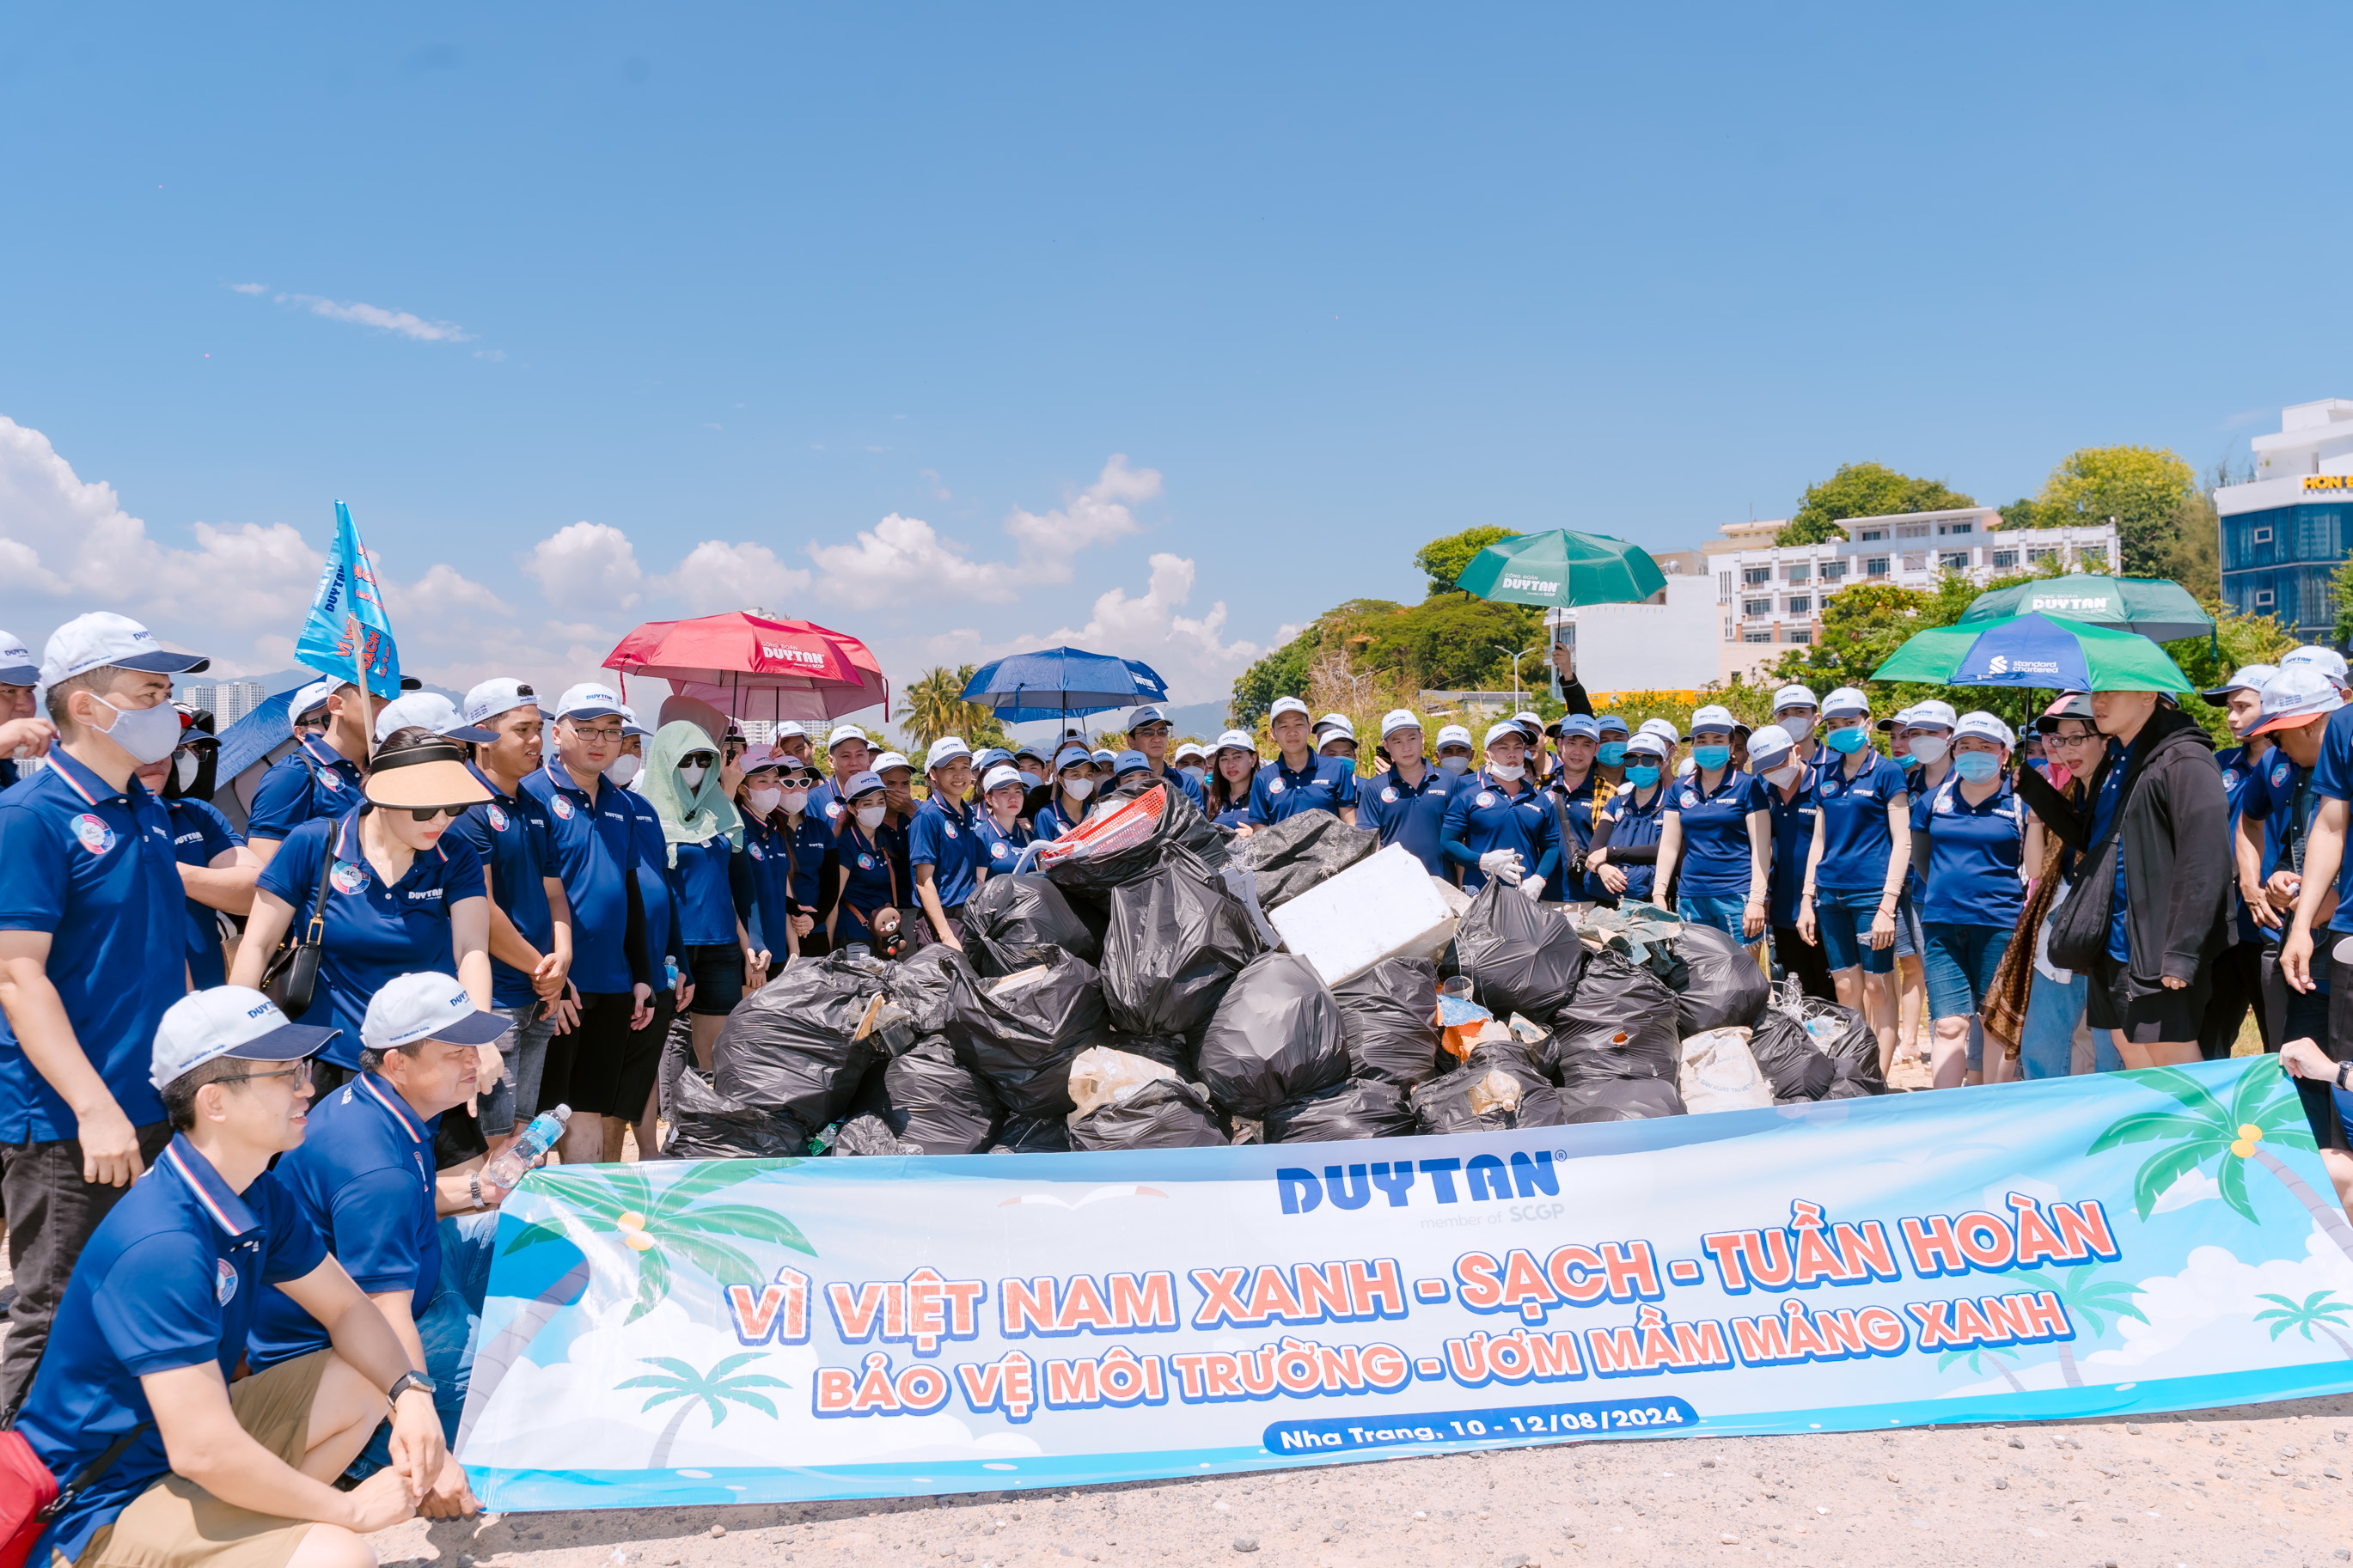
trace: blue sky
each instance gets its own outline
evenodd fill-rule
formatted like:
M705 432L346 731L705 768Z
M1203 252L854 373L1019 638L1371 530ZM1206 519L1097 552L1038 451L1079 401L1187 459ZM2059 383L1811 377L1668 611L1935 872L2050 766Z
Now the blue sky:
M1778 516L1838 462L1873 458L2006 502L2077 445L2143 441L2206 466L2298 400L2353 393L2327 268L2346 239L2331 150L2342 114L2325 70L2353 26L2323 7L679 7L85 8L42 3L0 21L0 144L8 148L11 240L0 257L0 625L37 640L79 608L124 607L245 668L279 668L341 495L382 559L410 664L452 686L498 669L553 681L586 670L634 620L756 602L866 636L895 679L1068 632L1161 664L1182 699L1218 696L1246 658L1339 599L1417 593L1409 557L1422 540L1472 523L1581 527L1671 549L1748 515Z

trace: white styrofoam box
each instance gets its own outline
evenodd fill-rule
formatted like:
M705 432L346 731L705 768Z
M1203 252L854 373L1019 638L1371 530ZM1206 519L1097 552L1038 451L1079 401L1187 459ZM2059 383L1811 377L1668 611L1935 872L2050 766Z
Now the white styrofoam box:
M1308 960L1328 985L1339 985L1391 955L1430 956L1453 938L1456 921L1419 859L1399 845L1392 845L1269 912L1268 918L1289 951Z

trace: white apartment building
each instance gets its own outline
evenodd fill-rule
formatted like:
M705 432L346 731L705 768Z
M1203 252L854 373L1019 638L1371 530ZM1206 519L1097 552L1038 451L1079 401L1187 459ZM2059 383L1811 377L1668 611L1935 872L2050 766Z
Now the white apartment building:
M194 685L185 688L184 696L192 708L213 712L217 731L223 731L259 706L265 698L262 687L254 681L224 681Z
M1783 548L1771 542L1787 520L1734 523L1703 546L1715 583L1720 637L1717 679L1729 681L1736 673L1751 679L1791 646L1811 645L1820 636L1822 606L1827 597L1860 582L1926 590L1945 573L1961 573L1981 583L1994 575L2026 570L2054 555L2067 571L2113 571L2120 542L2113 523L2051 529L2005 529L1996 508L1972 508L1845 520L1845 538Z

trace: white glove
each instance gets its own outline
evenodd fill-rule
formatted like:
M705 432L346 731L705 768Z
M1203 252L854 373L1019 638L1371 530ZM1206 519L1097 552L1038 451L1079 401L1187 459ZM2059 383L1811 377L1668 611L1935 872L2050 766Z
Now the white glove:
M1479 868L1488 878L1500 879L1507 885L1519 885L1523 874L1520 858L1516 850L1505 848L1488 851L1480 858Z
M1528 876L1518 884L1519 889L1532 901L1539 899L1546 884L1545 879L1539 876Z

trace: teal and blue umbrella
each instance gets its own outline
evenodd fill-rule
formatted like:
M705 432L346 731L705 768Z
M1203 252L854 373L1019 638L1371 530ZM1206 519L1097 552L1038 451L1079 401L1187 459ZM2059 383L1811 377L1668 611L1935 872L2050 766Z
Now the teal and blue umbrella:
M2060 690L2147 690L2187 693L2192 685L2163 648L2145 636L2037 613L1977 626L1931 628L1915 636L1871 674L1871 679L1969 686L2009 686Z

